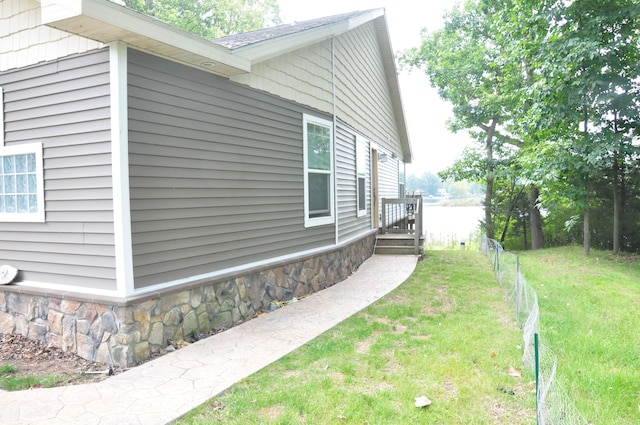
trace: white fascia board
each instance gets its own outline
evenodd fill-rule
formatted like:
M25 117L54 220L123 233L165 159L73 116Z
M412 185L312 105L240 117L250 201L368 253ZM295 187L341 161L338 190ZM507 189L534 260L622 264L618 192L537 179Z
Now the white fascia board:
M384 9L376 9L369 12L347 20L315 28L273 39L238 48L233 50L233 54L250 60L253 65L283 54L326 40L344 33L384 15Z
M116 41L138 40L143 39L151 43L156 43L171 47L181 51L201 56L210 60L230 67L242 72L250 72L250 62L244 58L232 55L228 49L201 37L194 35L148 16L107 0L41 0L42 23L60 29L105 43L110 43ZM136 47L135 43L129 43Z
M384 68L390 93L397 126L402 147L403 162L406 164L412 163L413 159L413 155L412 148L408 132L408 126L401 94L399 81L393 49L391 43L386 16L381 20L376 22L376 30L381 48Z

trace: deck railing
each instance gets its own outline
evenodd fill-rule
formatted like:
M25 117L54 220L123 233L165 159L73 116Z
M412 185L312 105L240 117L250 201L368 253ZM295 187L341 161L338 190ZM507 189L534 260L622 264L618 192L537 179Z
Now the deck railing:
M381 230L382 234L399 234L412 235L414 240L414 252L417 254L420 250L420 239L422 232L423 201L421 196L401 198L396 199L388 198L382 198L382 225Z

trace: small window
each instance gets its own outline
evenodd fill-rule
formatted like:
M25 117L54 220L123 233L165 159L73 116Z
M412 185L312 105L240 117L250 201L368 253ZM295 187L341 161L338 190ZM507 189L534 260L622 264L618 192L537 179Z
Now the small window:
M363 138L357 135L356 140L356 182L357 188L356 192L357 198L357 216L359 217L366 214L366 161L367 141Z
M30 144L7 147L0 146L0 221L23 222L44 222L44 200L42 162L42 146L40 142Z
M309 227L319 225L330 224L334 222L334 201L333 174L334 170L333 157L333 122L310 116L304 114L303 121L304 168L305 202L305 226Z

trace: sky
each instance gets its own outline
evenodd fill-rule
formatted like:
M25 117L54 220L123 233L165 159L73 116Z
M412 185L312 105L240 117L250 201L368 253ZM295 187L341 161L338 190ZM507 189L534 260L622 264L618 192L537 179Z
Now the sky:
M402 71L399 76L400 87L408 129L413 151L413 163L407 166L407 174L420 175L426 171L435 172L441 171L451 165L469 142L468 136L461 134L451 134L446 127L446 121L451 115L451 106L440 99L435 90L429 84L428 78L419 69L411 72ZM394 52L420 46L420 33L422 28L432 31L442 26L442 15L456 4L456 0L325 0L321 1L299 0L278 0L281 17L285 23L300 21L349 12L380 8L385 8L391 41Z

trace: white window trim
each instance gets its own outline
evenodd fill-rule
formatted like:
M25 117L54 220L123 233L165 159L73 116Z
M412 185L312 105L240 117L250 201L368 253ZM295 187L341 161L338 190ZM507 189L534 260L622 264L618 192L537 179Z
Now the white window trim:
M17 155L35 153L36 157L37 200L38 208L38 212L34 213L4 213L0 212L0 222L45 222L45 216L44 193L42 142L31 143L12 146L0 146L0 156L11 155Z
M366 161L368 140L357 134L356 139L356 204L357 217L365 216L367 212L366 199L366 192L367 172ZM359 179L364 177L365 185L364 193L361 194L359 188ZM360 208L361 195L363 197L364 203L364 209Z
M334 195L335 191L334 187L335 183L334 144L334 139L333 122L306 114L303 114L303 153L304 175L304 223L305 227L311 227L331 224L335 223L335 199ZM308 152L307 127L309 123L315 124L329 128L330 134L330 154L331 164L328 173L330 176L330 182L329 205L330 211L328 216L310 218L309 213L308 172L309 174L308 161Z

